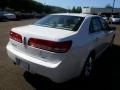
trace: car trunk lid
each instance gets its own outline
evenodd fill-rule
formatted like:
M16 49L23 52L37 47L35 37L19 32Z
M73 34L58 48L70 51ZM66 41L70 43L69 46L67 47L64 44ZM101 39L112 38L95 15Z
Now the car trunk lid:
M36 59L41 59L42 57L42 60L49 61L55 63L59 61L59 58L61 58L61 54L60 54L53 52L52 52L38 48L33 47L28 45L29 40L30 38L34 38L42 40L46 40L56 42L62 42L61 40L70 36L75 32L71 31L70 31L58 29L45 27L38 26L32 25L27 25L29 26L25 26L14 28L10 31L13 32L16 34L17 34L15 38L16 39L14 39L10 37L11 39L11 44L12 44L14 49L18 50L19 52L24 53L33 57L38 58ZM64 47L68 47L68 45L69 45L70 48L71 44L69 44L71 42L71 41L68 43L68 42L66 43L67 45L63 45ZM20 35L22 38L22 42L18 42L20 41ZM16 38L19 38L17 41ZM60 45L57 46L61 47ZM58 44L53 44L56 45Z

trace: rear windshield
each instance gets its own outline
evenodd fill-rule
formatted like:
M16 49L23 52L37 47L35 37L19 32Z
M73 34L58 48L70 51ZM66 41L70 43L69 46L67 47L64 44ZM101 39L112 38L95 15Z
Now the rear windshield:
M36 25L46 27L54 28L67 30L74 31L78 30L78 29L83 21L84 18L82 17L74 16L60 15L50 15L46 16L43 18L39 20L35 23L33 24Z

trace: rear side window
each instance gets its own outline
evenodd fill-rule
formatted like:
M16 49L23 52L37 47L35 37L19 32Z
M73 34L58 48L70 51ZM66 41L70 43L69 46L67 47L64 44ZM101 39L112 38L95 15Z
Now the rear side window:
M103 28L103 30L108 30L109 28L109 26L106 21L101 18L100 20Z
M97 32L101 31L103 29L100 21L99 18L95 17L97 18L93 18L91 19L90 28L89 26L90 33Z

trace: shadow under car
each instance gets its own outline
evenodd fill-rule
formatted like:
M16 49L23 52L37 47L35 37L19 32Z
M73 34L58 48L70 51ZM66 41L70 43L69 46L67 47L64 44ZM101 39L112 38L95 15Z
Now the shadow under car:
M82 79L79 77L63 83L59 84L57 84L53 82L46 78L39 75L35 75L28 72L26 72L24 73L24 77L28 83L29 82L35 89L40 90L63 90L63 89L67 90L71 89L69 90L120 90L119 83L118 83L120 80L120 46L114 45L113 46L113 47L106 50L96 61L92 72L90 78L86 80Z

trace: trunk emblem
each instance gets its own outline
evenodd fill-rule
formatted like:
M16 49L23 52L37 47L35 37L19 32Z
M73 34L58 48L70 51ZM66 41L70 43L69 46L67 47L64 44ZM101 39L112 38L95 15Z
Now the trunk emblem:
M25 36L23 42L24 43L24 47L27 47L27 38Z

